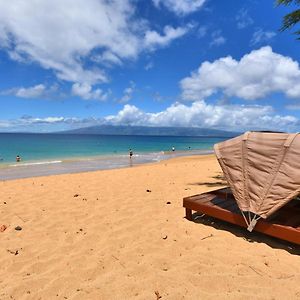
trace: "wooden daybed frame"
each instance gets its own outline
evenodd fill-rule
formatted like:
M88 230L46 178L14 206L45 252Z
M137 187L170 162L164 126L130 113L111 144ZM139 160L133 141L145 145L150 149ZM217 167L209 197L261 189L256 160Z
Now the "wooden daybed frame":
M193 211L195 211L234 224L247 228L245 221L242 216L235 200L231 192L230 188L224 188L192 196L186 197L183 200L183 206L186 210L186 219L193 221ZM260 219L255 226L254 231L260 232L268 235L300 245L300 199L294 199L287 204L266 220Z

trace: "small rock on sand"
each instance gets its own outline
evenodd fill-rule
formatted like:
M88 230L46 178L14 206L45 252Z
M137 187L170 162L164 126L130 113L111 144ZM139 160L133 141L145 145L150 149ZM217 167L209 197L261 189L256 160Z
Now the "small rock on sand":
M7 226L5 225L1 225L0 228L0 232L4 232L7 228Z

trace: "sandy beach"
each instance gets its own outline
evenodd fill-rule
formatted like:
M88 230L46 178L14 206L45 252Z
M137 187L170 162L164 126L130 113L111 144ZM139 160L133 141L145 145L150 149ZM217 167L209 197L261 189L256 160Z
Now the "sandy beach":
M300 299L300 264L299 249L290 244L258 234L248 234L242 229L206 218L195 223L185 219L182 204L182 197L222 187L224 183L220 177L221 171L216 158L212 155L175 158L157 163L141 165L129 168L31 178L0 182L0 225L6 225L7 229L0 233L0 299L181 299ZM14 230L19 225L23 230Z

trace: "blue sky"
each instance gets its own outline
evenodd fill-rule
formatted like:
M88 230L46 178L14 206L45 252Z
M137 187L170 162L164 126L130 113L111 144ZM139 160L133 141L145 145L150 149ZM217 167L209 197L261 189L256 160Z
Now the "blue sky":
M54 0L34 1L34 0L0 1L0 131L54 131L101 124L127 124L132 125L202 127L230 130L277 130L300 131L300 43L290 31L278 32L283 16L294 8L276 7L274 0L229 0L225 1L217 0L111 0Z

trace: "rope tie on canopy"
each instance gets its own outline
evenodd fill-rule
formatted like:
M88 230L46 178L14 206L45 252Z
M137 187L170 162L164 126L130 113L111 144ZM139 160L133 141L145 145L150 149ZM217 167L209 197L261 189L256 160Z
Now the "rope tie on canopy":
M252 232L252 231L256 225L257 221L261 218L261 216L254 214L254 216L250 223L249 224L247 228L248 231L251 232Z

